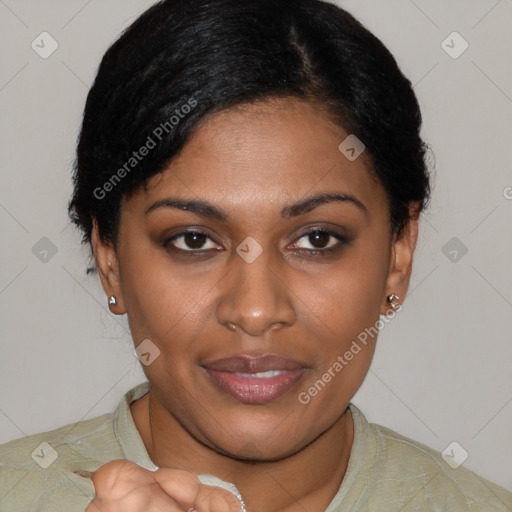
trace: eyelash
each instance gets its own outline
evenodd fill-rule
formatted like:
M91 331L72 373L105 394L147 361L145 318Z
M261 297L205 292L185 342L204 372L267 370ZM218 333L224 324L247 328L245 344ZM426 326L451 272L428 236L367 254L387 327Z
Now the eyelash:
M347 237L333 231L327 229L315 228L301 235L297 240L297 241L314 233L324 233L337 240L340 242L333 247L325 249L296 249L296 251L316 256L325 256L335 252L351 242ZM209 240L213 241L208 234L200 230L187 230L166 239L163 243L163 247L167 249L173 241L188 234L192 234L205 235ZM204 250L197 249L187 250L181 249L173 246L171 250L181 253L187 253L191 255L200 256L206 255L212 252L212 249Z

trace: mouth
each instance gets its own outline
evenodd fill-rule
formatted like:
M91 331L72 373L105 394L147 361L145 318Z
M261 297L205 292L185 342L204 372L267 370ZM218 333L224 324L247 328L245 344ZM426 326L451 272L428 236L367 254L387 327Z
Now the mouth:
M205 363L202 365L213 382L217 387L241 402L248 404L265 404L277 399L292 389L303 377L309 368L294 360L275 355L267 355L260 357L242 356L234 356Z

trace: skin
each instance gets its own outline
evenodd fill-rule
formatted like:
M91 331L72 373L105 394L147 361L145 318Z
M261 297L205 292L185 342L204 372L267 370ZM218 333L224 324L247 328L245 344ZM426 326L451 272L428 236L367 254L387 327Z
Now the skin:
M132 415L151 459L159 466L214 474L237 485L250 511L324 511L339 488L347 467L353 439L353 423L347 406L365 378L373 356L376 339L369 338L367 345L306 405L297 400L300 392L307 391L350 347L359 334L391 310L386 300L388 294L406 295L417 237L417 214L397 237L391 233L388 201L384 189L369 170L370 160L365 153L351 163L337 148L348 135L315 105L293 99L278 99L232 109L207 117L165 171L150 179L147 186L122 203L117 247L102 241L95 223L92 238L93 249L105 294L116 296L119 305L111 307L113 314L127 314L136 346L148 338L160 349L160 356L143 369L151 385L150 393L131 405ZM242 353L256 356L270 353L295 359L310 368L295 387L279 398L264 405L244 404L216 387L199 363ZM176 208L161 207L144 214L152 204L169 197L205 200L226 212L225 222ZM282 218L281 209L321 192L354 196L363 208L350 201L330 201L296 217ZM248 264L235 250L250 235L264 250L256 260ZM326 235L318 240L308 235L314 228L331 230L348 239L336 252L316 255L311 252L339 245L338 239ZM195 242L182 236L164 248L164 240L194 227L208 235ZM199 249L211 251L198 257L172 247L190 251Z
M125 460L116 460L102 466L90 476L95 487L96 496L87 508L86 512L183 512L235 512L240 512L240 503L234 495L223 489L200 484L196 476L190 472L177 469L161 468L154 472L145 469L132 462Z

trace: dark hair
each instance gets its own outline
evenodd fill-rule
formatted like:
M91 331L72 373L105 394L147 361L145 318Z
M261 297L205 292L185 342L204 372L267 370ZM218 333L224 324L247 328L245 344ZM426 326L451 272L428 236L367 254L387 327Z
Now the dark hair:
M349 133L356 135L366 145L374 172L388 194L392 229L399 232L408 223L410 202L419 202L421 211L429 197L429 177L425 160L426 146L420 137L421 113L411 84L400 71L394 58L380 41L347 12L334 5L318 0L164 0L155 4L140 16L105 53L96 78L87 98L74 168L74 193L68 207L71 219L83 232L83 243L90 242L93 218L97 220L100 236L104 242L117 243L121 199L147 183L148 178L162 171L183 146L192 132L207 115L238 105L279 97L293 97L318 103ZM143 158L137 153L142 146L147 149Z

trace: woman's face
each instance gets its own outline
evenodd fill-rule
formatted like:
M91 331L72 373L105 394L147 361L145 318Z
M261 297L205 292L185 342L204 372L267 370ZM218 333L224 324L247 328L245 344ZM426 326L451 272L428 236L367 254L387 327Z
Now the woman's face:
M367 373L375 347L375 337L364 335L389 308L385 298L392 292L405 296L415 240L414 229L395 241L391 235L388 204L384 190L368 170L369 161L365 153L351 162L337 147L348 135L311 104L288 99L241 107L213 115L196 130L186 146L165 171L149 180L147 190L141 190L122 204L117 252L99 242L95 227L95 253L106 293L118 296L117 314L127 312L135 346L146 340L148 366L143 367L155 395L172 417L194 438L218 451L241 457L282 458L305 447L338 421Z

